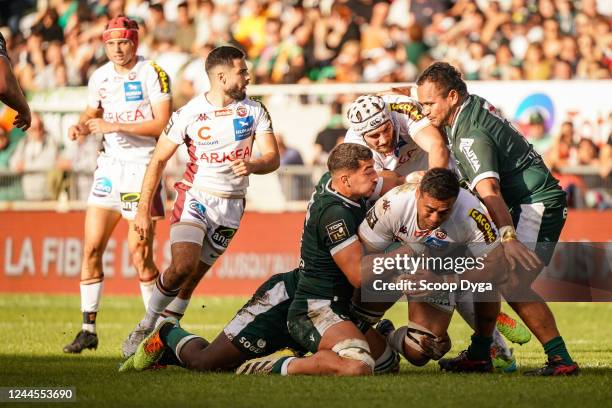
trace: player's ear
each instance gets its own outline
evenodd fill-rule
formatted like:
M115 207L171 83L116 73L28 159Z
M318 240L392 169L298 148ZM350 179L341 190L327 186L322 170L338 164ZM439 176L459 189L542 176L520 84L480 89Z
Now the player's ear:
M459 95L457 91L453 89L451 89L448 94L448 98L449 98L452 105L456 104L459 100Z

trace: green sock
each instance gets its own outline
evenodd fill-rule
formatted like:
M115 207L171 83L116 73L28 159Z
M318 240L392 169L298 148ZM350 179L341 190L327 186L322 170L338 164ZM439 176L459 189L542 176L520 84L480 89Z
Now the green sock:
M490 349L493 339L492 337L480 336L474 334L471 337L471 343L467 351L470 359L479 360L485 360L490 358Z
M288 359L292 358L294 357L288 356L280 358L277 362L276 361L272 367L271 372L271 373L276 374L282 374L282 367L284 362Z
M544 349L549 359L555 356L559 356L563 359L565 363L569 364L573 364L575 362L571 358L567 350L566 346L562 337L561 336L557 336L545 344L544 345Z
M187 332L182 328L178 326L167 325L161 329L159 335L162 340L166 346L173 350L176 355L176 349L178 345L182 339L188 336L192 336L192 334Z

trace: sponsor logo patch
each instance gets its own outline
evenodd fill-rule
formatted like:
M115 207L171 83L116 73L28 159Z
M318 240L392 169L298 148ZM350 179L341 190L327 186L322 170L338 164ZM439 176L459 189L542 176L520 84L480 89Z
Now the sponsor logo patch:
M139 81L131 81L129 82L125 82L124 84L125 100L129 102L132 101L142 101L144 98L142 87L142 83Z
M140 198L140 192L129 192L127 193L120 193L121 206L124 211L133 211L133 212L137 211L138 205Z
M239 106L236 110L236 112L237 116L241 117L245 117L247 114L247 109L243 106Z
M212 238L213 243L221 247L226 248L228 247L237 230L238 229L223 226L219 226L213 233Z
M440 228L436 230L435 230L434 234L436 238L443 240L444 239L447 237L447 232L444 230Z
M205 214L206 210L205 206L196 200L191 200L189 204L189 206L188 213L194 217L198 219L203 220L205 219Z
M390 201L388 199L384 199L383 198L382 203L383 214L387 214L386 213L390 208Z
M497 235L490 222L486 215L476 209L473 208L469 210L468 214L476 223L478 228L483 234L485 242L488 244L495 242L497 239Z
M170 91L170 79L166 72L158 65L154 62L150 62L151 65L157 73L161 91L163 93L169 93Z
M220 109L222 110L217 110L214 112L214 116L217 117L231 116L233 114L232 110L228 109Z
M378 221L378 218L375 211L375 207L373 207L367 212L366 219L366 220L368 224L371 229L374 229L374 227Z
M449 244L449 242L444 241L435 237L430 236L425 239L424 244L429 247L432 248L438 249L442 249L446 248Z
M348 230L345 223L343 219L342 219L329 224L325 227L332 244L339 242L348 238Z
M409 116L412 120L418 121L422 119L423 115L419 106L415 104L405 102L403 103L390 103L388 108L392 111L404 114Z
M253 116L248 116L244 118L237 118L233 119L233 123L235 136L235 140L237 141L246 139L251 136L252 131L254 123L254 119Z
M108 178L102 177L96 179L93 184L94 185L93 190L93 195L97 197L105 197L109 195L112 191L112 181Z
M463 153L466 157L470 164L474 172L478 172L480 167L480 163L476 155L471 146L473 145L475 139L469 138L460 138L460 144L459 148Z

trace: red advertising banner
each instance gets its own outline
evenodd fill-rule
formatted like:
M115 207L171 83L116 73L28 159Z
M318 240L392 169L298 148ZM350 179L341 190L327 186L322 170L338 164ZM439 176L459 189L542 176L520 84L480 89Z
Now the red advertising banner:
M83 212L60 213L52 212L8 212L0 212L0 292L78 293L81 260L84 216ZM299 259L299 245L304 213L250 213L245 214L240 227L228 250L207 274L196 291L197 294L232 295L250 295L264 279L273 274L288 271L296 267ZM127 222L121 221L110 240L103 259L105 278L104 293L125 294L138 294L139 289L136 271L131 265L127 242ZM612 212L582 211L570 211L562 236L563 241L579 241L608 242L612 237ZM158 222L155 246L155 261L161 271L170 264L169 221Z

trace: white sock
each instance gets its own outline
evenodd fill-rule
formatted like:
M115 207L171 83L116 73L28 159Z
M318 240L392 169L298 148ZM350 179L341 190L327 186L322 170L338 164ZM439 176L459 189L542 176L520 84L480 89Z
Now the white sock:
M407 325L402 327L398 328L390 333L387 337L387 342L390 347L401 355L405 357L404 348L404 343L408 329Z
M176 317L179 320L183 317L191 299L182 299L176 296L172 301L165 309L162 315L159 316L156 321L156 327L165 317L165 315Z
M155 286L155 280L151 280L153 281L146 282L142 282L142 281L139 283L141 294L142 299L144 304L145 310L147 309L148 305L153 293Z
M288 375L288 371L287 373L289 363L294 359L298 358L296 357L290 357L286 359L285 360L281 367L281 374L282 376L286 376Z
M176 294L169 294L167 295L161 292L159 288L159 284L156 284L154 288L149 302L147 308L145 316L141 322L145 327L150 328L155 327L156 320L164 310L176 297L179 291L176 291Z
M383 373L387 371L395 360L395 355L393 350L387 342L385 350L383 353L375 362L374 373Z
M103 281L90 284L80 284L81 302L81 312L93 312L97 313L98 310L103 287ZM82 328L84 330L94 333L96 332L95 323L91 324L87 323L83 323Z

